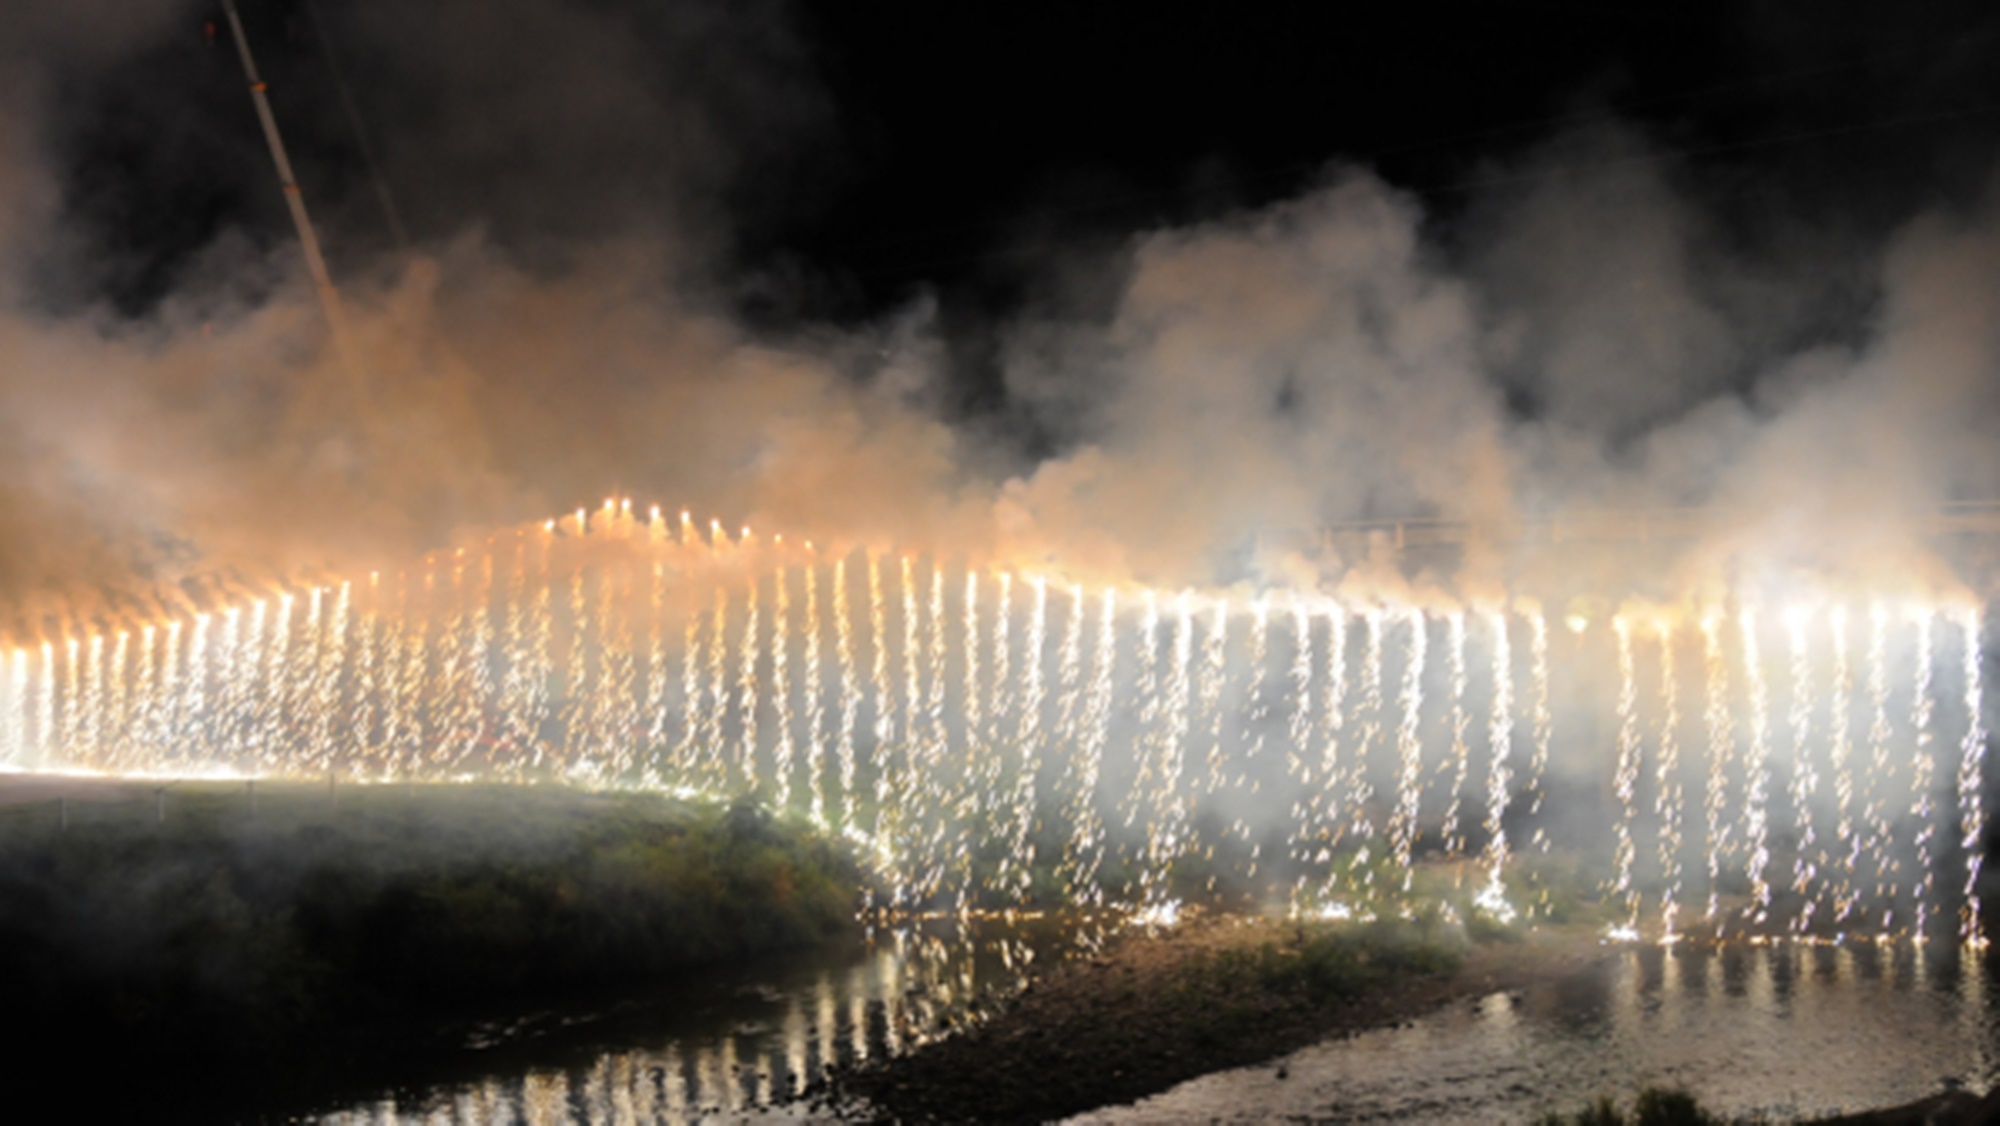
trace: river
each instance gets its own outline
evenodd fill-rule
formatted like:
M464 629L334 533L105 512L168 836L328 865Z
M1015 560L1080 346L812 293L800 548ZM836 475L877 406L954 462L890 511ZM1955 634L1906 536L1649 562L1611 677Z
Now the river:
M1935 944L1925 949L1860 944L1836 946L1629 947L1583 972L1508 993L1491 993L1407 1024L1310 1047L1270 1064L1210 1074L1130 1107L1111 1108L1073 1119L1086 1124L1236 1121L1447 1123L1532 1121L1549 1111L1573 1113L1606 1093L1625 1103L1644 1085L1684 1088L1712 1112L1780 1121L1896 1105L1936 1093L1946 1081L1982 1092L1992 1084L2000 1051L1995 1029L1994 959Z
M1071 1120L1088 1124L1284 1120L1418 1123L1531 1121L1550 1110L1575 1111L1602 1093L1625 1099L1647 1084L1684 1088L1716 1112L1783 1120L1910 1102L1953 1082L1983 1092L2000 1066L1995 960L1950 947L1837 946L1622 947L1585 971L1469 1000L1404 1025L1315 1045L1270 1064L1209 1074L1133 1106L1107 1108ZM655 1001L490 1030L490 1040L438 1079L315 1111L307 1120L325 1123L525 1123L815 1120L811 1100L787 1102L828 1064L908 1050L1018 985L1027 964L1074 948L1075 934L988 927L967 936L950 930L884 932L862 946L741 970Z
M717 1121L811 1121L816 1115L809 1101L795 1099L828 1067L905 1051L944 1034L1020 987L1034 963L1090 948L1101 936L1088 925L1069 920L1028 920L961 927L945 923L872 932L864 942L722 970L655 998L575 1013L551 1013L479 1029L437 1082L407 1085L344 1105L317 1108L303 1119L335 1126L398 1123L528 1124Z

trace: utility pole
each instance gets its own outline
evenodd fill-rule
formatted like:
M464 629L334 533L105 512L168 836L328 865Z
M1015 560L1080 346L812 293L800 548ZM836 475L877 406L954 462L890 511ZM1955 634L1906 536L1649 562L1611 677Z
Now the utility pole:
M235 0L221 0L246 78L281 184L337 354L359 401L363 388L340 295L330 275L267 96L267 85L259 75Z

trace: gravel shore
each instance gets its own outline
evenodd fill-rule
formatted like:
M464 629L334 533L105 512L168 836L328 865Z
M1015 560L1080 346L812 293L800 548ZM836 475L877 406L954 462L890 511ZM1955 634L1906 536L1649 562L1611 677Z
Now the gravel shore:
M906 1122L1042 1122L1151 1095L1208 1072L1272 1059L1315 1041L1410 1020L1461 998L1507 989L1529 979L1575 972L1606 955L1595 936L1573 931L1535 931L1519 939L1470 944L1459 936L1448 960L1363 976L1353 988L1318 989L1284 968L1312 948L1314 934L1305 926L1274 920L1210 915L1161 931L1126 931L1093 957L1060 963L1039 975L991 1020L906 1055L837 1071L812 1096L824 1110L846 1119Z

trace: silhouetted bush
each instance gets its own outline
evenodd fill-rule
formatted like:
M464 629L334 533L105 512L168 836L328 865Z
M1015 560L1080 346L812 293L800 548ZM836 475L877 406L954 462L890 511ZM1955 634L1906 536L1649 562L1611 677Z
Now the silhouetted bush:
M1692 1095L1683 1091L1649 1087L1639 1091L1630 1116L1622 1112L1611 1097L1600 1094L1587 1109L1567 1116L1551 1112L1540 1119L1538 1126L1719 1126L1722 1119L1702 1109Z

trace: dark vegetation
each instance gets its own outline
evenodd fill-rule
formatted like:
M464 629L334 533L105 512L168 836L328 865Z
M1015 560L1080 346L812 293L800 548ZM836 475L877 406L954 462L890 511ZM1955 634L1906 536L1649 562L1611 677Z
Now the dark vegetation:
M1568 1115L1550 1113L1539 1120L1538 1126L1722 1126L1724 1120L1702 1109L1692 1095L1680 1090L1648 1087L1639 1092L1628 1115L1610 1096L1599 1096L1588 1108Z
M826 940L852 929L861 871L841 848L744 803L724 807L646 795L493 787L249 787L220 784L180 786L161 803L41 805L0 809L0 995L7 996L11 1022L68 1074L79 1054L118 1062L133 1098L157 1099L282 1058L285 1068L335 1066L344 1058L401 1049L425 1035L449 1038L471 1020L669 980L696 967ZM14 1075L37 1075L34 1047L10 1060Z

